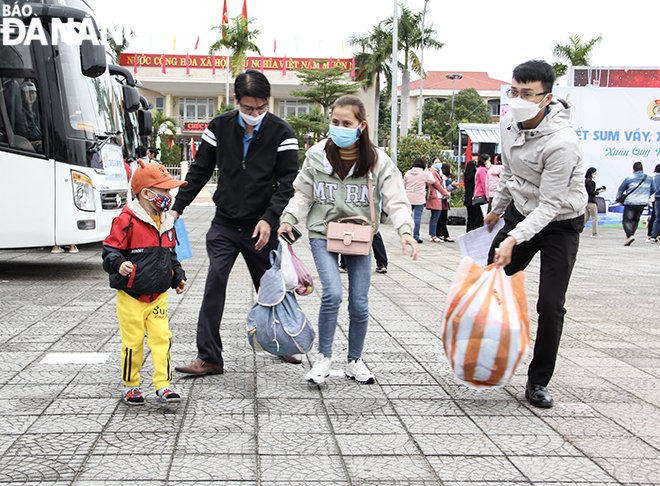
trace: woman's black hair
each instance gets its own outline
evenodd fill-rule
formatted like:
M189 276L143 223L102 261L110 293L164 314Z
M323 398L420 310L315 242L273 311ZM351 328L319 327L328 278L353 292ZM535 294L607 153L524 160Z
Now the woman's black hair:
M450 164L446 163L443 163L441 167L441 171L446 177L450 177L451 175L451 168Z
M656 173L660 173L660 164L657 164L655 167L654 172Z
M354 167L353 177L357 178L365 176L375 166L377 159L377 155L376 148L370 140L367 126L362 132L357 142L359 151L358 159ZM334 102L330 110L331 116L334 109L338 107L345 107L350 106L358 122L366 121L366 109L363 102L357 97L352 95L343 95ZM335 174L343 172L343 168L338 147L329 138L326 143L325 148L326 155Z
M238 75L235 80L234 85L235 98L237 102L246 97L251 97L261 99L269 99L271 94L270 84L265 75L258 71L250 69Z
M592 179L593 174L598 171L597 170L595 167L591 167L587 169L585 176L586 179Z
M426 168L426 164L424 160L422 158L418 157L413 161L412 166L414 168L422 168L422 169Z
M481 167L485 167L486 163L490 158L490 155L486 154L481 154L479 157L477 165Z

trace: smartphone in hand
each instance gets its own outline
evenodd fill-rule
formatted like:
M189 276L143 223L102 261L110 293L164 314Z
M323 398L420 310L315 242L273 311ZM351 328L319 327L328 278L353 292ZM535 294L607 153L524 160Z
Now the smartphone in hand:
M290 237L288 233L282 233L281 236L289 245L293 245L302 235L299 230L295 227L292 226L292 232L294 236L293 241Z

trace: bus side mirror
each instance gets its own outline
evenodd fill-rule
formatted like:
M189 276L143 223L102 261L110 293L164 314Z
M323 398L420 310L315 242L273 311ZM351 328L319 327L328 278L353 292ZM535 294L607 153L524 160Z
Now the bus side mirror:
M81 70L84 76L92 78L97 78L105 72L107 65L105 48L101 45L94 45L90 39L84 39L81 44L80 49Z
M151 136L153 131L153 116L151 112L147 110L140 109L138 112L138 126L139 136Z
M124 85L122 87L123 93L123 97L124 109L128 112L135 112L140 106L140 97L139 93L137 89L133 87Z

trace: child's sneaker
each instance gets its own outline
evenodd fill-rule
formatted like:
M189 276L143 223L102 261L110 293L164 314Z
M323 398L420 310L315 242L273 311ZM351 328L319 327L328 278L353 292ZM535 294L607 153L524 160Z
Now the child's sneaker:
M366 366L361 358L355 360L350 360L347 365L345 371L345 375L349 378L353 379L357 382L363 384L371 384L375 383L375 378L373 374Z
M123 400L126 404L131 405L144 405L145 401L144 397L141 392L141 390L137 387L129 387L125 389L123 395Z
M329 376L332 364L331 357L325 357L323 354L319 353L317 358L312 368L306 375L305 379L310 383L319 385L325 382L325 378Z
M157 400L162 403L177 403L181 401L181 395L168 387L164 388L156 392L157 396Z

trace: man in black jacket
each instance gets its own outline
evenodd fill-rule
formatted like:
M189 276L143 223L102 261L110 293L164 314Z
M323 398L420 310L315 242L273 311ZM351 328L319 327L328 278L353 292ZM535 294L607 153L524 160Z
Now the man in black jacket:
M206 239L207 249L210 264L197 325L197 341L198 355L188 366L176 367L176 371L197 376L223 373L222 342L220 336L220 325L224 308L227 283L232 268L239 254L243 255L255 287L258 288L261 277L270 266L269 254L278 244L276 229L282 211L293 194L293 183L298 171L298 143L292 128L283 120L268 112L270 86L266 77L258 71L248 70L237 77L234 85L237 110L225 113L214 118L202 135L202 143L186 177L188 184L179 191L171 212L176 218L191 203L210 178L216 166L220 177L213 198L216 205L216 212ZM285 361L296 362L295 358L285 357Z

